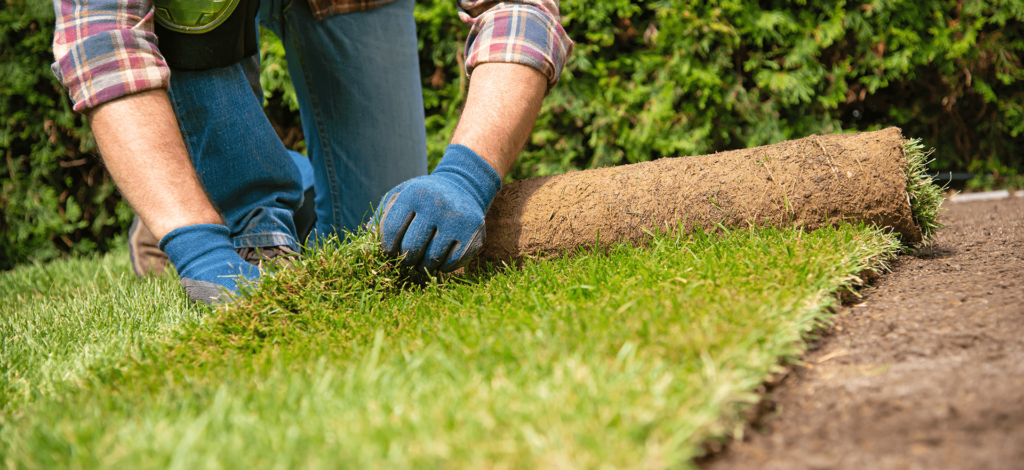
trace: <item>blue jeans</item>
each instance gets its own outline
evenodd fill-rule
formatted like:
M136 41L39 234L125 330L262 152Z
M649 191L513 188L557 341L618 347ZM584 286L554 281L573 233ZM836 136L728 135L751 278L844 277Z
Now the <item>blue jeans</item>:
M314 20L305 0L263 0L260 11L261 25L275 32L284 44L289 70L296 90L309 159L285 149L263 112L257 58L251 58L229 67L200 72L172 71L169 94L196 171L211 199L224 216L236 248L281 245L298 246L293 216L300 206L310 173L315 184L316 237L325 237L343 230L354 230L371 216L371 206L377 204L386 192L399 183L427 172L425 125L412 0L401 0L375 10ZM305 187L301 176L308 176Z

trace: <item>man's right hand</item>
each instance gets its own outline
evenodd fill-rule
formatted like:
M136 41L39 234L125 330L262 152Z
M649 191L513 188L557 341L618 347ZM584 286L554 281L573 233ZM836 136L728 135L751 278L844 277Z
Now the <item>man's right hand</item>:
M162 249L176 268L186 291L193 300L210 303L226 291L235 292L240 279L257 279L260 271L245 262L234 250L220 215L209 200L195 173L166 91L161 89L133 94L101 105L89 111L87 115L105 164L123 196L159 240Z
M226 226L215 224L201 224L175 228L160 240L159 247L176 267L181 282L187 294L192 300L209 304L217 303L224 300L223 294L235 294L241 282L254 281L260 277L260 269L248 263L236 252L229 240L230 232Z

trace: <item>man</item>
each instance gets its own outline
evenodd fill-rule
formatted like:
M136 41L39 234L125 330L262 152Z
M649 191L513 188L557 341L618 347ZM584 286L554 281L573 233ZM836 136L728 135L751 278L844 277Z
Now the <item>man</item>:
M434 173L427 177L424 121L412 0L154 0L104 0L54 0L57 17L54 73L68 89L76 110L87 115L106 165L124 197L174 265L190 298L210 303L225 290L232 293L243 279L257 279L261 272L237 252L288 255L299 249L293 213L300 207L304 190L299 165L304 162L287 152L262 113L255 42L256 17L282 39L296 92L315 183L316 238L359 227L376 202L384 251L404 257L405 265L449 271L466 262L483 244L483 216L531 130L546 91L556 83L573 44L559 24L558 0L459 0L459 15L470 27L466 48L466 69L471 78L466 105L448 149Z

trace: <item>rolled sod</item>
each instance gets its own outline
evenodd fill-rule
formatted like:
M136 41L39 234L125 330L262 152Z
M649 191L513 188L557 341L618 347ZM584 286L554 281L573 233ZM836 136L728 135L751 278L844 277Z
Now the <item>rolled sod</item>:
M894 230L905 245L915 245L927 239L938 225L934 218L942 196L924 175L924 154L919 143L905 139L896 127L873 132L813 136L766 146L693 157L668 158L622 166L581 171L509 183L498 193L486 217L487 238L480 260L505 261L541 254L555 255L578 247L626 242L642 243L654 230L690 232L699 227L705 231L763 226L799 226L809 231L842 221L869 223Z

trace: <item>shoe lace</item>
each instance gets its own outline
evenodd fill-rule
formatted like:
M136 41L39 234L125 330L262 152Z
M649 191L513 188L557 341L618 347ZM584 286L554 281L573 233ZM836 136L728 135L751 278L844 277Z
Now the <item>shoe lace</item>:
M260 267L264 262L275 263L281 261L290 261L300 255L289 246L283 245L278 246L256 247L244 247L236 250L241 257L247 262Z

